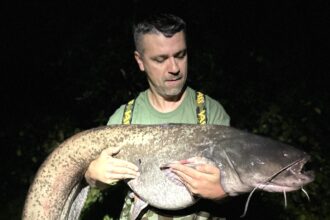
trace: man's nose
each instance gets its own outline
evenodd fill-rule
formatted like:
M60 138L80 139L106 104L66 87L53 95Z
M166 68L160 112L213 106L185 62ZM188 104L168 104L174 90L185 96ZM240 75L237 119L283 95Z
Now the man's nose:
M179 74L180 70L179 66L176 59L173 57L169 59L169 73L175 75Z

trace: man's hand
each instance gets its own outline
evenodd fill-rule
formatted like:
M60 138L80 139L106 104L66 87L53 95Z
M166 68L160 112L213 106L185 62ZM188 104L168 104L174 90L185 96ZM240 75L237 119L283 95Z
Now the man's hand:
M223 199L226 195L220 183L220 172L219 168L213 165L207 164L198 165L194 168L178 163L174 163L169 165L172 171L178 175L181 179L190 192L200 197L215 200Z
M120 147L114 148L108 148L102 151L102 152L98 158L91 162L85 174L85 178L89 185L98 187L102 189L107 187L106 183L111 185L114 184L120 180L132 178L136 178L139 175L137 166L127 161L114 158L113 155L119 153Z

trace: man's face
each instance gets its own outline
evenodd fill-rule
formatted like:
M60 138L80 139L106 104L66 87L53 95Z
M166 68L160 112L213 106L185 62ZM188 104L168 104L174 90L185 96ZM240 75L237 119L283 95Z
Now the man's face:
M135 52L135 57L138 63L140 70L146 72L150 88L154 92L166 99L176 98L181 93L186 81L187 75L187 51L185 37L184 33L182 31L177 33L170 38L168 38L161 34L146 34L141 38L142 54L138 52Z

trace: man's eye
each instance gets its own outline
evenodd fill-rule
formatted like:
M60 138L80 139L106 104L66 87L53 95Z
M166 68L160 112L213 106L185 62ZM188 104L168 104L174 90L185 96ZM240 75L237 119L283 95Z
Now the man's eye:
M176 56L176 58L181 59L185 58L186 54L186 52L183 52L179 54Z
M154 60L158 63L162 63L166 60L162 58L161 58L157 58Z

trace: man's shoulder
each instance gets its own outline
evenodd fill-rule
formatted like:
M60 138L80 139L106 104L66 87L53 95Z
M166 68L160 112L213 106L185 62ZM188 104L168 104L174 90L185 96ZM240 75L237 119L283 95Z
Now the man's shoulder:
M210 96L206 93L201 90L196 90L190 87L187 87L186 89L187 93L191 98L195 100L197 99L197 95L200 94L205 98L205 103L210 103L212 105L216 105L220 107L221 105L218 101Z
M122 124L123 115L126 107L130 102L133 105L140 102L144 102L147 97L147 90L143 91L142 91L134 98L133 98L126 102L128 103L123 104L118 108L115 111L110 117L108 122L107 125L116 124ZM132 102L134 99L134 103Z
M202 91L193 89L187 86L187 90L189 95L196 100L196 93L200 91L203 95L206 111L207 111L208 123L212 124L216 124L229 125L230 123L230 118L223 106L219 101L213 98Z
M126 104L122 105L116 110L115 111L110 117L107 123L107 125L120 124L122 124L122 119L124 111Z

